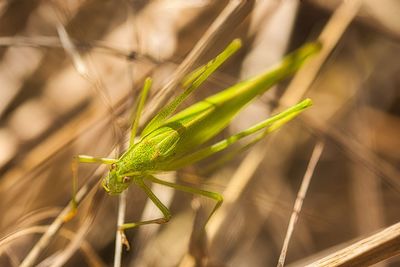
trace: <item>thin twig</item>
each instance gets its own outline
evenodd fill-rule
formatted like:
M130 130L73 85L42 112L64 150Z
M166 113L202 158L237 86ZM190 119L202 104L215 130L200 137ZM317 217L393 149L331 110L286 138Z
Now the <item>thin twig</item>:
M115 242L114 263L114 267L120 267L121 265L123 242L121 232L117 229L115 236L116 241ZM120 194L119 198L118 209L118 217L117 222L118 228L124 223L126 210L126 191L125 191Z
M127 59L144 59L154 63L159 63L156 59L148 55L138 53L134 51L129 51L113 47L108 45L101 41L97 41L85 42L71 39L74 45L81 51L86 51L91 50L95 52L103 53L122 58ZM64 48L60 41L59 37L45 36L34 36L30 37L24 36L14 36L10 37L4 36L6 37L0 37L0 47L21 47L44 48Z
M115 139L119 140L122 135L119 129L115 123L117 120L117 115L115 110L110 99L111 99L107 92L105 85L100 78L96 76L94 72L90 72L87 66L88 65L84 60L79 52L76 48L72 40L64 27L61 23L57 23L57 30L61 43L67 54L71 57L74 67L80 76L87 80L87 81L94 86L95 92L99 95L109 111L110 115L110 119L112 123L112 127ZM117 150L117 155L118 154L118 148Z
M57 30L60 40L61 43L66 52L69 54L72 59L74 66L77 71L81 76L86 77L90 74L88 74L88 69L82 58L80 54L77 50L73 42L69 36L64 26L60 23L57 26Z
M277 266L279 267L283 267L285 260L289 244L294 228L299 216L302 206L304 200L310 183L317 164L324 148L324 144L323 141L318 141L315 146L308 166L302 181L301 186L298 192L289 223L287 231L281 251L281 252Z

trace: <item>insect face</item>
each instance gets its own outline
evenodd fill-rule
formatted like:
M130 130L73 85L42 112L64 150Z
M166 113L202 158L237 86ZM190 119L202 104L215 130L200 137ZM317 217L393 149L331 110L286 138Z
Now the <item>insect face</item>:
M130 181L131 181L130 177L124 177L120 175L117 171L116 167L113 163L110 170L108 175L104 178L103 177L102 185L106 192L111 195L116 195L121 193L130 186Z

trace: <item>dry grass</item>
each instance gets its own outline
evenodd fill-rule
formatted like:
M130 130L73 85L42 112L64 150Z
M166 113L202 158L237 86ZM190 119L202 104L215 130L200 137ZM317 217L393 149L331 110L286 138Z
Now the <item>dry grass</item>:
M398 164L400 160L399 73L400 48L395 16L390 11L383 18L381 10L400 8L395 1L386 0L374 7L374 1L365 1L358 10L357 1L289 1L132 1L82 1L6 1L0 5L0 152L0 213L0 266L32 265L39 266L113 266L118 198L106 196L97 185L105 167L80 166L80 206L77 217L65 224L59 215L68 212L71 193L71 158L78 154L115 157L122 152L134 100L145 76L154 76L155 82L143 122L176 93L175 86L186 72L211 58L232 39L238 37L243 38L244 48L221 69L190 101L195 101L266 68L275 62L286 52L306 41L320 38L325 45L323 53L300 72L288 87L279 86L245 110L219 138L234 133L264 118L283 103L290 104L305 96L313 98L315 105L302 117L223 165L205 172L221 155L174 174L167 178L224 193L226 201L208 226L208 242L198 235L200 225L209 211L211 203L163 188L152 188L171 209L174 217L167 225L147 226L127 232L133 249L121 252L123 266L277 266L282 248L286 254L286 264L292 266L362 266L379 262L380 266L400 265L399 251L398 204L400 197ZM126 218L129 222L158 215L143 193L135 187L127 192ZM308 177L309 189L297 195L315 144L324 142L324 149ZM60 42L56 25L63 25L66 34ZM284 242L292 212L290 229ZM72 50L64 49L72 43Z

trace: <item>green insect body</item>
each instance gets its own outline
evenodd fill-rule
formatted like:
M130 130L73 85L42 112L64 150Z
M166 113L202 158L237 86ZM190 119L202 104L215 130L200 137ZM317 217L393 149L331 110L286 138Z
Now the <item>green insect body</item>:
M261 74L249 80L237 84L227 89L193 105L166 120L164 123L141 138L139 142L130 147L112 167L110 174L105 178L104 185L107 191L111 194L118 194L128 187L133 180L126 177L136 172L138 176L148 173L153 173L170 170L174 163L186 154L213 137L226 127L237 113L245 106L257 96L262 94L272 86L289 75L295 72L309 55L314 53L319 48L314 43L303 47L293 54L287 57L274 69ZM188 165L194 162L187 162Z
M133 142L136 132L140 113L151 85L151 80L147 78L137 110L137 116L132 127L131 144L126 152L118 159L102 159L85 156L78 156L78 162L111 164L109 174L103 179L102 184L105 190L112 195L119 194L126 189L133 183L142 188L163 214L164 218L135 223L129 223L119 226L121 230L151 223L165 223L171 216L168 209L162 204L145 183L145 180L171 187L183 191L209 197L218 202L211 213L209 219L222 202L222 196L216 193L163 181L152 176L160 172L175 170L194 163L220 151L237 141L245 137L261 131L269 132L279 127L296 116L311 104L311 100L307 99L292 107L247 129L208 147L203 145L227 127L236 114L253 100L266 91L273 85L294 73L310 55L315 54L320 48L320 44L314 43L307 44L286 57L274 68L255 77L237 84L205 99L173 115L175 111L184 99L196 89L228 58L241 46L240 40L234 40L221 54L207 64L188 75L182 84L184 89L183 93L168 104L151 120L143 130L137 143Z

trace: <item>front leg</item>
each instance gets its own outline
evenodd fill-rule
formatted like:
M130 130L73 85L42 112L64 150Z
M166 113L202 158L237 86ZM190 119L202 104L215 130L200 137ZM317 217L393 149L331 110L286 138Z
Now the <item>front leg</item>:
M78 155L73 158L71 166L72 170L72 198L70 203L71 207L71 210L63 217L64 221L68 221L72 219L76 214L77 210L77 206L76 195L78 188L78 168L80 163L89 163L108 164L112 164L116 162L117 161L116 159L104 158L98 158L90 156L84 155Z
M151 175L149 175L145 177L145 178L154 183L160 184L166 186L185 192L206 197L211 199L215 201L215 205L213 209L210 213L206 221L203 226L203 231L205 231L205 228L207 224L211 218L217 210L222 204L223 202L223 198L221 194L214 192L204 190L195 188L188 186L183 185L169 182L162 180L159 179Z
M151 224L163 224L168 222L172 216L169 210L156 196L147 185L143 182L142 178L134 178L134 183L143 189L143 190L149 198L163 214L163 217L155 219L138 222L129 223L125 223L119 226L118 229L120 231L122 238L122 242L126 247L128 251L130 247L130 246L125 234L124 235L124 230L134 228L142 225Z

